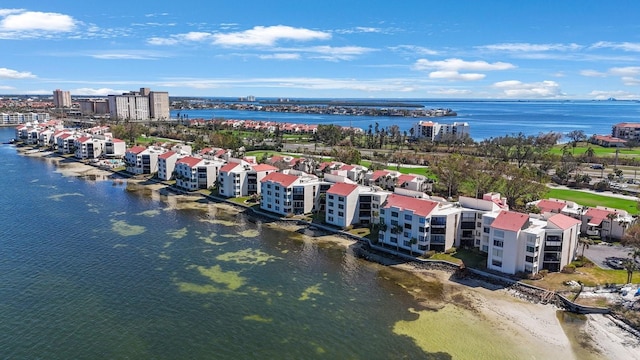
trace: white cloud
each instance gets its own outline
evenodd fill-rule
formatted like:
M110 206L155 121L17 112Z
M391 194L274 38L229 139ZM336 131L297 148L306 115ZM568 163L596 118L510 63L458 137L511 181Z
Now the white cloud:
M275 54L262 55L258 58L265 59L286 60L297 60L301 58L300 54L294 53L277 53Z
M282 40L306 41L315 40L325 40L331 38L331 34L326 32L318 31L302 28L297 28L281 25L275 26L256 26L249 30L238 32L213 34L214 44L225 46L271 46Z
M627 76L625 76L621 78L621 79L624 85L629 86L636 86L640 85L640 79L638 78Z
M607 75L607 73L600 72L595 70L585 69L587 70L582 70L580 71L580 75L588 77L606 77Z
M64 32L72 31L76 25L76 21L70 16L58 13L53 13L26 11L17 13L13 12L8 13L0 22L0 31L16 31L14 32L35 31Z
M0 90L14 90L15 88L10 86L0 85Z
M420 59L415 62L414 69L419 70L429 70L433 69L443 71L487 71L506 70L516 68L513 64L502 62L489 63L485 61L467 61L456 58L451 58L440 61L431 61L427 59Z
M9 79L20 79L31 78L35 78L37 77L30 72L20 72L15 70L4 68L0 68L0 78Z
M428 48L420 46L412 45L399 45L397 46L391 47L388 49L406 54L417 55L438 55L439 53L438 51Z
M486 77L486 75L477 73L466 73L462 74L456 71L436 71L429 73L429 78L434 79L458 80L463 81L475 81L480 80Z
M502 43L500 44L495 44L477 47L477 48L487 50L496 51L519 52L533 52L556 51L575 51L584 47L575 43L567 44L542 44L520 43Z
M300 51L308 52L312 53L321 54L321 55L311 57L321 59L332 61L347 60L352 60L357 56L365 54L370 52L375 51L375 49L363 47L353 46L336 47L328 46L317 46L313 47L309 47L300 49Z
M213 36L211 33L203 32L190 32L188 33L171 35L169 38L165 38L153 37L147 40L147 43L153 45L175 45L180 43L191 42L201 42L208 41L212 40Z
M106 60L156 60L160 58L168 57L168 55L166 54L150 51L132 50L112 50L107 52L96 52L87 54L87 56L97 59Z
M99 96L106 96L112 94L120 94L126 92L125 90L116 90L109 88L100 88L96 89L90 88L77 88L79 89L71 90L72 95L76 95Z
M507 81L498 82L493 84L494 87L502 91L505 96L515 98L554 98L563 97L563 94L558 83L547 80L540 82L525 83L515 80L509 80Z
M428 92L428 93L442 95L450 95L454 96L463 95L468 95L472 93L470 90L466 89L441 89L437 90L433 90Z
M636 76L640 75L640 67L616 67L608 69L609 74L616 76L627 77L632 76Z
M640 43L623 42L619 43L601 41L594 44L590 47L595 49L604 48L634 52L640 52Z
M0 17L4 17L8 15L17 13L21 13L27 11L24 9L0 9Z
M434 70L428 74L431 79L441 79L465 81L474 81L483 79L486 75L478 73L460 73L463 71L489 71L506 70L516 68L513 64L501 62L489 63L485 61L467 61L455 58L452 58L440 61L431 61L427 59L419 59L414 63L413 68L420 71L429 70Z

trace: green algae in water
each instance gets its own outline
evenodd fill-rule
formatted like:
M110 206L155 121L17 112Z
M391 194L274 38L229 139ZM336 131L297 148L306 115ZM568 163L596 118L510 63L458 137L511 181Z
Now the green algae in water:
M230 290L236 290L241 287L245 284L247 279L244 277L240 276L240 272L234 271L223 271L219 265L217 265L208 268L203 266L194 266L200 273L202 275L208 278L212 281L216 283L226 285L226 288Z
M138 235L143 233L147 230L144 226L134 225L129 224L122 220L117 221L115 220L111 220L112 224L112 230L122 236L133 236Z
M267 253L257 249L248 248L243 250L221 254L216 257L217 260L234 262L238 264L261 265L266 265L267 263L275 261L278 257L267 254Z
M135 214L139 216L154 217L160 214L161 213L160 210L148 210Z
M248 315L243 317L243 321L244 320L259 322L266 323L270 323L274 320L270 318L261 317L263 316L256 314L252 315Z
M260 234L258 230L253 229L250 229L246 230L238 232L239 235L243 237L248 238L258 237Z
M207 244L219 246L227 244L229 242L218 242L213 239L219 236L217 234L212 232L209 236L199 236L199 239L203 240Z
M63 201L61 200L65 197L72 196L84 196L83 194L79 193L64 193L66 194L61 194L49 196L48 199L50 199L54 201Z
M228 227L232 227L238 225L234 222L229 220L215 219L201 219L200 221L209 223L214 224L226 226Z
M324 294L320 289L321 284L319 282L318 284L311 286L304 290L298 300L302 301L311 300L315 300L315 297L312 297L312 295L324 295Z
M498 337L496 330L487 321L471 315L466 311L453 305L449 304L437 311L426 310L422 311L411 310L419 316L415 321L398 321L393 328L394 333L412 338L416 344L427 353L432 353L436 352L447 353L454 359L517 359L522 357L512 350L518 346L510 343L506 337Z
M241 236L237 234L224 234L222 235L221 236L221 237L226 238L237 238Z
M184 227L184 228L171 231L166 231L167 235L176 239L180 239L185 237L188 233L188 231L186 227Z

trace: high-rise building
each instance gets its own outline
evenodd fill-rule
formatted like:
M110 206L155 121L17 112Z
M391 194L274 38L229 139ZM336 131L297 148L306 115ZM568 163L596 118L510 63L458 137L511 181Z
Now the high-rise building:
M109 111L112 119L127 120L148 120L152 119L159 120L168 120L170 115L169 112L169 97L168 92L156 92L152 91L148 88L140 88L140 91L134 91L117 95L108 95Z
M53 93L53 98L54 106L57 108L70 108L72 104L71 97L71 95L69 91L65 91L58 89L56 89Z

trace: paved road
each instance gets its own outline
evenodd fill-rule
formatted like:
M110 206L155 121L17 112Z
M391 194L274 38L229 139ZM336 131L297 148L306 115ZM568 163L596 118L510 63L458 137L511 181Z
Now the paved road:
M618 246L613 246L605 245L605 243L595 245L591 245L588 249L585 249L584 255L598 266L605 269L612 269L607 263L607 259L612 258L628 258L628 253L632 250L626 247ZM579 244L578 254L582 254L582 248Z

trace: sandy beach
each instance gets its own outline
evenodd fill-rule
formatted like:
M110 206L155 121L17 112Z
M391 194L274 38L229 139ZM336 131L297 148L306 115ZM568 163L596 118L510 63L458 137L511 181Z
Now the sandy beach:
M572 359L640 359L640 339L619 326L606 315L591 315L581 318L579 326L564 326L558 317L559 309L552 305L536 304L520 299L508 290L476 279L453 279L451 273L443 270L425 270L407 263L388 266L373 263L369 264L385 273L392 269L417 276L423 284L417 286L404 284L402 275L397 281L425 305L425 309L416 309L417 321L398 324L396 331L413 338L417 345L430 352L439 345L432 331L436 315L455 317L462 311L460 323L452 329L438 329L440 337L450 331L450 337L460 336L459 331L469 325L469 336L476 338L477 342L469 340L452 348L460 348L460 353L452 353L453 358L481 358L481 352L473 354L474 348L486 347L487 343L509 344L508 348L518 349L520 355L512 354L507 358L549 359L553 358ZM168 202L175 202L177 207L188 207L187 203L192 203L194 207L207 206L233 214L243 209L234 204L213 202L208 205L201 203L202 195L181 195L163 191L166 186L160 183L150 184L144 180L126 179L131 185L144 187L157 196L161 193L170 195ZM292 232L303 233L304 240L324 244L329 244L347 249L357 243L353 239L320 231L318 236L309 236L305 225L296 222L274 221L264 225ZM57 171L66 176L89 176L107 180L113 172L82 163L53 156L46 159L56 163ZM443 294L435 299L420 290L436 284ZM48 153L32 152L24 155L38 157L47 157ZM451 339L445 337L440 345ZM452 345L448 344L444 349L451 349Z

